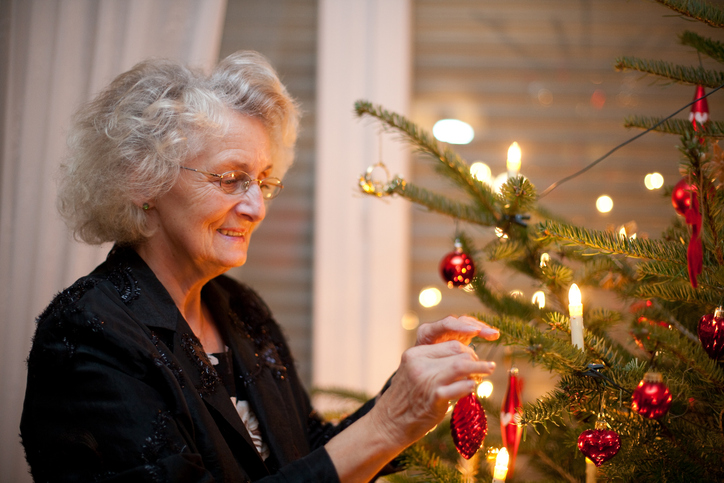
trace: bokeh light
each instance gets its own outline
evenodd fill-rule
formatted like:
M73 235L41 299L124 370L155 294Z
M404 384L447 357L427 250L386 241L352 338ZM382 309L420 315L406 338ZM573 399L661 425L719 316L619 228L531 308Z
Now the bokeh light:
M419 303L424 307L428 308L433 307L437 305L441 302L442 296L440 290L434 287L429 287L422 290L419 295Z
M490 397L492 393L493 389L493 384L488 380L484 380L478 385L477 392L477 396L484 398Z
M613 207L613 202L610 197L606 195L601 195L596 201L596 207L599 212L603 213L607 213L611 211Z
M402 327L406 330L415 330L419 325L419 316L415 313L410 311L405 313L402 317L401 322Z
M655 172L646 175L645 178L644 183L647 189L652 190L660 189L664 183L664 177L659 173Z
M482 162L476 162L471 165L470 170L471 175L476 179L484 183L488 184L492 184L492 172L489 166Z
M433 127L433 134L436 139L442 142L446 142L452 144L468 144L474 139L474 131L471 125L456 119L443 119L438 121L437 121Z

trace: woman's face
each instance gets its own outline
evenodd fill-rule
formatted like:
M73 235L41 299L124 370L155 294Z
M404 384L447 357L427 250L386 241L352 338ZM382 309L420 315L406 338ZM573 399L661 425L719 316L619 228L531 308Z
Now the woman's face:
M204 174L182 169L177 182L169 192L157 200L151 213L155 213L157 230L149 241L153 246L153 252L158 256L169 257L165 263L174 263L173 270L191 271L191 275L203 277L220 273L245 263L251 234L255 228L265 217L265 204L258 184L253 182L245 193L232 195L223 192L212 178ZM271 169L270 144L269 137L262 123L257 119L230 111L229 131L219 140L214 139L202 154L184 163L186 167L219 174L234 170L243 170L253 179L261 179L268 176Z

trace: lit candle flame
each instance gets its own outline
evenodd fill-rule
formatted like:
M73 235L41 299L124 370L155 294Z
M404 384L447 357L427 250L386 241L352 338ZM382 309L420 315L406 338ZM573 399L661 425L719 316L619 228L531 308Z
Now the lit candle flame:
M581 294L580 290L574 282L569 289L569 305L581 305Z
M493 481L504 482L508 472L509 456L507 449L504 446L498 453L495 464L494 470Z
M517 142L513 142L508 149L507 164L508 177L514 177L518 175L521 167L521 159L522 155L521 150Z
M538 309L543 309L545 306L545 293L542 291L539 291L535 292L532 299L532 303L538 305Z

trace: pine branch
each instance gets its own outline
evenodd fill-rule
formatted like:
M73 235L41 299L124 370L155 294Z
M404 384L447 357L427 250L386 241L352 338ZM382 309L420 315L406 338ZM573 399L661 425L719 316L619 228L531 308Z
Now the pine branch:
M720 63L724 63L724 44L706 37L703 37L692 31L685 31L678 37L682 45L693 47L699 52L706 55Z
M616 70L632 70L661 77L674 82L695 85L701 85L707 87L714 88L718 87L724 83L724 73L717 71L713 71L707 70L702 67L696 67L677 65L665 61L641 59L634 57L619 57L615 62L614 66Z
M697 20L714 27L724 27L724 13L719 7L713 6L706 2L702 2L695 0L655 0L659 3L683 15Z
M488 261L492 262L497 261L521 258L525 255L527 248L526 244L519 240L503 240L497 239L486 246L486 253Z
M416 481L429 482L456 483L464 483L458 471L448 466L435 456L426 450L419 444L414 444L402 453L400 457L403 465L421 471L426 478L416 478Z
M538 232L541 240L550 239L581 247L587 247L594 250L596 254L603 253L622 255L632 258L648 259L662 261L667 261L686 266L686 257L685 248L679 244L668 242L639 239L632 240L614 233L586 229L549 220L538 225Z
M484 278L480 276L476 276L473 281L474 292L481 303L496 313L526 320L533 318L535 309L533 305L528 303L522 303L520 299L506 294L502 295L498 295L488 288Z
M464 221L484 226L496 226L498 222L496 218L489 211L482 211L476 207L451 200L445 196L434 193L405 181L397 177L390 182L392 187L391 192L399 195L407 199L412 202L426 207L430 210L436 212Z
M578 483L579 480L572 475L564 469L552 459L547 455L543 452L539 450L534 450L533 453L542 461L548 466L554 470L566 480L570 483Z
M694 371L706 384L712 386L711 390L721 393L724 389L724 372L716 361L709 358L700 346L681 336L676 332L657 326L649 326L648 331L648 339L645 343L653 349L660 349L672 354L680 361L684 368ZM676 373L670 373L669 377L678 377Z
M360 100L355 103L355 110L358 116L368 115L377 119L382 122L383 126L399 133L405 141L418 148L421 152L425 152L443 164L445 175L478 201L488 214L492 215L497 212L495 206L496 197L487 185L474 178L470 172L469 166L449 147L444 148L435 138L401 115L387 111L380 106L376 106L367 101Z
M570 396L560 391L553 391L542 397L540 397L533 402L524 404L520 418L520 426L532 425L534 429L538 432L537 426L551 422L557 426L563 424L561 419L563 415L568 413L572 401Z
M649 129L660 123L660 125L653 129L653 131L667 134L686 135L694 135L695 132L697 136L718 138L724 136L724 123L719 121L710 121L699 131L694 131L692 123L687 120L677 119L668 119L662 123L661 118L640 116L629 116L624 119L624 127L631 128Z
M553 331L542 332L530 326L506 317L497 317L479 313L475 317L500 331L500 337L495 343L507 345L515 345L524 349L532 362L541 364L549 370L563 373L584 372L589 359L586 354L571 344L569 335L563 339L559 338L558 333ZM565 331L570 335L570 329L566 323Z
M671 302L683 302L688 304L704 306L708 309L712 310L721 302L721 293L718 291L707 290L702 287L694 290L688 282L681 281L677 282L676 281L663 283L648 283L637 287L634 293L636 297L643 299L659 298Z

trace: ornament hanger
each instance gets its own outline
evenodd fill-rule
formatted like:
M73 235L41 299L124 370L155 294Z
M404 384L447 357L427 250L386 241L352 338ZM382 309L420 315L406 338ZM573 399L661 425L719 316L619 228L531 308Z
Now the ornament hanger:
M391 195L394 189L394 185L391 181L390 173L382 159L382 130L378 130L378 162L368 167L364 175L359 178L359 187L366 193L375 195L379 197ZM384 179L379 179L378 176L381 171L384 175Z

